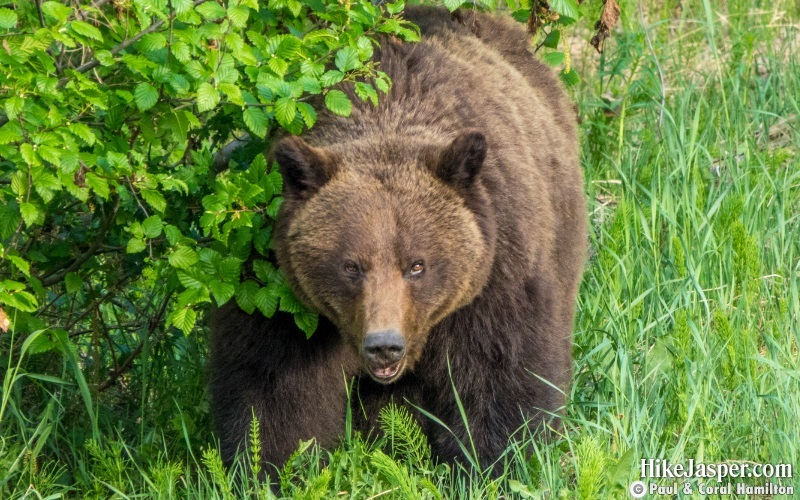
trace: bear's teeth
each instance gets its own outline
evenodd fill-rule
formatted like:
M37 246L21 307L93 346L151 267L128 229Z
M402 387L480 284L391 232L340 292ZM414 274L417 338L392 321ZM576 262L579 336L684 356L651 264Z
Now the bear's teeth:
M393 376L399 371L400 363L396 363L396 364L381 368L377 368L373 370L373 374L379 377L384 378L388 378Z

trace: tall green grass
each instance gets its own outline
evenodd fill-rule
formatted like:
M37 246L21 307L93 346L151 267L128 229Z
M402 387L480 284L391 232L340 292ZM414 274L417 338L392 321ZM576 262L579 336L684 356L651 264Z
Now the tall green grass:
M563 427L549 443L526 438L510 447L494 476L434 463L424 440L402 411L385 412L383 424L388 436L374 444L348 432L340 449L323 451L308 442L280 474L272 471L267 485L246 454L230 472L223 469L209 427L201 361L205 348L201 338L172 338L150 346L119 391L101 394L86 388L73 352L15 352L0 359L6 365L0 412L0 498L78 497L219 498L280 495L297 498L555 498L627 497L628 483L639 478L641 458L658 458L673 461L787 463L800 467L800 67L800 7L791 1L732 0L724 4L706 1L690 2L644 2L641 16L635 2L622 2L625 25L600 57L587 44L578 58L583 81L573 92L579 108L587 193L592 224L590 257L580 295L575 340L575 375ZM61 366L61 376L46 375L52 366ZM800 488L796 478L779 482Z

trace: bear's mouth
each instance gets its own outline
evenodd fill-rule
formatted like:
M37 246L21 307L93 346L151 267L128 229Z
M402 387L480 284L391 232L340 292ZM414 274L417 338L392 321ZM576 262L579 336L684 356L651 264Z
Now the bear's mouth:
M369 367L369 372L373 379L383 384L390 383L399 377L405 364L405 358L404 358L394 363L383 367L377 366L373 366Z

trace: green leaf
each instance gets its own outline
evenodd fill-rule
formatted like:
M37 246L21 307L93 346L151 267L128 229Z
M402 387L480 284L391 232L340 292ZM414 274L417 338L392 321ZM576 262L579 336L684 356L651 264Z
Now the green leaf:
M43 13L47 16L61 23L66 22L73 10L59 2L53 1L48 1L41 4Z
M163 195L160 191L153 189L143 189L140 193L143 199L154 209L159 212L163 212L166 208L166 201Z
M202 112L213 109L220 101L220 95L217 89L207 82L202 82L198 88L197 95L197 100L198 110Z
M359 38L356 43L356 47L358 54L360 60L367 60L373 56L374 50L373 44L370 38L364 36Z
M178 295L176 302L176 307L181 308L183 307L196 305L205 302L210 302L211 300L207 287L203 286L202 287L189 289L185 290Z
M189 61L191 57L191 51L189 45L180 41L175 43L171 47L172 53L178 61L185 63Z
M188 307L174 311L170 316L169 323L182 330L185 335L189 334L194 326L196 321L196 312L192 309Z
M403 0L396 1L398 2L390 3L386 4L387 12L390 14L395 14L399 13L404 10L405 4Z
M8 280L0 281L0 290L3 290L11 292L20 291L26 289L25 284L16 281Z
M166 46L167 42L165 35L161 33L156 32L144 35L138 43L138 47L144 52L148 52L160 50Z
M349 116L352 110L352 103L345 93L336 89L329 90L325 97L325 103L327 108L334 114L342 116Z
M246 7L242 6L234 6L228 8L227 15L230 20L232 25L238 28L242 28L246 26L249 15L250 9Z
M571 18L576 19L580 18L580 12L578 4L576 0L550 0L549 3L551 9L556 12L562 15L567 16Z
M523 483L519 481L511 479L509 482L509 487L510 491L516 494L521 498L538 498L542 495L531 491L529 487Z
M59 342L52 340L52 332L48 331L41 330L35 332L26 338L22 349L30 355L36 355L51 351L59 347ZM61 383L67 383L61 379L55 380L61 380Z
M228 302L235 293L236 288L233 284L214 279L209 282L209 288L218 305L221 306Z
M521 23L526 23L530 17L531 9L521 9L511 12L511 16L517 21Z
M143 231L144 236L151 239L158 237L161 233L164 225L161 217L157 215L153 215L144 220L141 224Z
M20 146L20 153L23 159L28 165L33 166L37 166L41 163L38 155L31 144L26 142Z
M197 6L196 10L204 19L209 20L215 20L220 19L226 16L226 10L220 4L213 1L207 1Z
M303 5L300 1L296 0L286 0L286 6L295 17L299 16L302 9L302 5Z
M276 74L281 77L285 75L289 67L289 63L277 57L271 57L267 63L267 66Z
M543 61L550 66L559 66L563 64L565 57L564 52L550 52L543 55L542 58Z
M196 80L208 79L210 76L210 71L200 62L196 60L190 60L184 67L187 74Z
M93 172L87 172L85 178L86 184L99 196L104 199L108 199L110 193L110 189L107 180L101 177Z
M137 221L131 223L127 231L135 237L140 238L144 238L144 233L141 225L142 224Z
M306 311L294 314L295 324L306 334L306 338L310 338L317 328L319 319L318 314Z
M83 280L79 274L72 272L65 274L65 284L67 293L72 294L77 292L81 290L83 286Z
M329 87L343 80L344 76L344 73L335 70L331 70L324 73L321 78L321 82L324 87Z
M294 100L288 97L282 97L277 100L274 107L275 116L279 124L285 127L289 125L294 119L296 112L296 104Z
M62 186L56 176L48 172L43 172L36 176L34 180L34 187L45 203L49 203L55 195L55 193L61 190Z
M12 120L16 119L17 115L21 112L26 101L19 96L12 96L7 98L4 106L7 114L8 118Z
M53 165L57 167L61 163L60 159L62 151L53 147L44 144L40 144L38 149L38 153L41 158ZM35 183L39 181L39 176L36 176Z
M180 230L176 227L172 225L166 225L163 229L165 235L170 245L176 245L179 240L182 236Z
M445 6L448 10L452 12L465 3L466 0L444 0L443 2Z
M6 292L0 292L0 304L4 304L12 307L24 312L35 312L38 307L38 303L35 297L28 292L22 291L17 291L12 293Z
M293 314L306 311L305 307L296 297L287 283L283 283L278 289L278 294L280 297L280 304L279 309L284 312L288 312Z
M378 96L376 91L374 87L367 83L361 82L357 82L354 89L357 96L364 101L368 100L374 105L372 106L377 106L378 102Z
M255 309L255 296L260 287L257 283L251 280L247 280L247 281L240 283L235 293L236 301L240 308L249 314L253 313Z
M317 118L317 114L315 109L309 104L305 102L297 102L297 108L305 123L308 128L311 128L316 122Z
M277 309L278 303L278 296L272 292L268 287L261 287L256 293L253 300L256 307L265 317L270 318L273 316Z
M272 193L278 195L282 193L283 185L283 181L280 172L274 169L264 180L265 184L269 186Z
M204 283L199 279L198 274L199 274L196 269L189 269L188 271L180 270L177 271L177 276L182 286L188 289L192 290L201 289L205 287Z
M192 5L192 0L170 0L171 5L175 11L175 13L179 15L187 12L191 9Z
M134 94L136 104L140 111L144 111L153 107L157 103L159 95L157 89L145 82L139 84L135 87Z
M188 195L189 189L187 184L182 180L170 177L161 177L160 175L159 179L161 183L162 187L165 191L175 191L183 193L184 195Z
M4 8L0 8L0 29L11 29L15 27L18 21L18 17L16 13L10 9Z
M137 253L142 251L146 249L146 244L143 238L134 237L129 240L126 246L126 253L131 254Z
M229 83L219 83L219 90L223 92L227 97L229 101L236 104L242 105L244 104L240 87L237 85Z
M73 20L70 25L73 31L85 37L93 39L102 42L103 38L101 32L97 28L90 24L83 21Z
M18 256L13 255L9 255L5 257L13 263L15 267L16 267L24 274L30 278L30 266L29 262L22 258Z
M242 260L229 256L222 259L217 270L220 276L227 281L236 281L238 282L241 271Z
M246 125L252 133L261 138L265 137L268 130L269 119L267 114L259 107L251 106L243 112L243 118Z
M301 74L311 76L316 78L321 76L324 71L325 65L321 63L316 63L309 59L301 62Z
M21 127L15 122L7 122L4 126L0 127L0 145L21 141L23 137Z
M267 208L266 212L272 219L276 219L280 207L284 201L284 197L275 197L270 203Z
M173 268L185 269L190 267L198 262L199 258L196 252L190 248L185 246L178 246L173 252L168 255L168 261Z
M553 29L548 34L543 43L544 46L553 49L557 49L559 44L560 39L561 31L557 29Z
M21 221L21 218L19 208L15 203L11 203L7 204L0 204L0 239L4 239L10 237L15 232Z
M318 79L310 76L304 76L297 80L301 84L304 91L311 94L317 94L321 93L322 89L320 83Z
M269 261L261 260L257 260L253 262L253 270L257 278L266 284L277 280L278 272L276 268Z
M12 174L11 179L11 188L13 193L19 197L26 195L28 191L28 177L25 171L21 170L18 170ZM27 145L24 143L23 147Z
M343 72L349 71L360 67L362 64L359 59L357 50L348 46L337 51L335 58L335 64L338 69Z
M75 122L69 125L69 131L85 142L87 145L92 146L96 141L96 137L89 127L83 123Z
M570 87L577 85L580 81L580 77L577 72L573 68L568 72L562 71L559 76L566 85Z
M44 214L37 205L31 202L24 202L20 204L20 210L22 217L27 227L30 227L36 224L43 222L44 218Z

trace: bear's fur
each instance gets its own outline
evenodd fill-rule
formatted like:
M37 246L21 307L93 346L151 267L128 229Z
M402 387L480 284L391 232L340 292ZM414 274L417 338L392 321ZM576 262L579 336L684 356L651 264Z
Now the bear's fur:
M528 52L526 34L512 20L469 12L453 15L437 8L408 8L407 17L422 28L422 42L414 44L385 39L375 57L394 85L376 109L352 95L353 113L348 119L322 112L317 125L302 138L286 137L272 151L283 173L285 199L274 230L276 259L299 299L322 314L316 333L308 340L284 312L269 319L244 313L231 302L215 313L212 325L210 379L214 418L226 461L244 447L252 411L260 419L263 461L280 467L301 441L314 437L323 446L334 446L345 429L348 382L355 380L353 412L364 431L373 431L378 410L391 399L424 409L449 427L419 418L437 457L448 461L461 457L458 441L470 443L453 391L462 401L479 462L488 466L507 448L509 437L526 424L533 430L559 412L571 379L571 339L577 290L585 257L587 228L574 115L559 81ZM385 368L366 361L363 344L366 334L385 331L400 332L405 348L402 361Z

